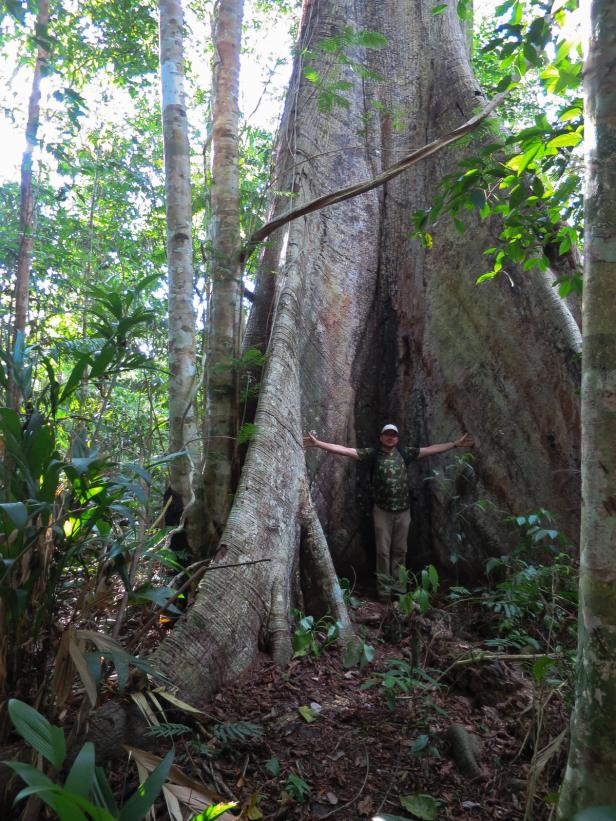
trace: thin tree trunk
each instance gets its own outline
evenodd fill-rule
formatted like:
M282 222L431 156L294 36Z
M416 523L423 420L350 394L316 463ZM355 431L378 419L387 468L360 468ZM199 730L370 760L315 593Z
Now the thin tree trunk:
M33 192L33 153L36 146L40 115L41 81L49 50L43 45L38 45L29 102L26 130L26 145L22 159L21 168L20 197L20 242L16 273L15 296L15 309L13 333L13 348L19 333L25 334L28 317L30 274L34 240L35 210ZM39 0L37 17L35 26L38 36L42 38L46 38L49 19L49 0ZM20 399L19 389L11 377L9 384L8 405L17 409Z
M616 805L616 380L616 326L613 307L616 288L616 77L613 70L613 60L616 53L616 5L610 0L594 0L590 5L590 39L584 71L586 132L585 273L583 302L582 419L582 505L579 623L576 697L571 727L571 746L558 809L559 819L570 819L583 809L601 805Z
M209 309L206 418L205 431L204 498L206 519L205 550L212 551L218 542L227 518L234 489L234 470L237 460L238 409L239 399L235 361L239 355L240 316L243 288L239 255L241 238L240 233L238 134L239 111L238 107L240 56L243 0L219 0L215 14L214 39L215 52L213 85L212 176L211 199L213 227L212 244L211 293Z
M160 24L160 54L165 173L169 307L169 448L171 452L187 451L188 455L171 463L170 472L170 486L174 495L180 499L184 509L193 498L192 477L200 462L200 454L194 402L196 370L195 315L193 302L192 210L188 129L184 90L183 14L181 0L159 0Z

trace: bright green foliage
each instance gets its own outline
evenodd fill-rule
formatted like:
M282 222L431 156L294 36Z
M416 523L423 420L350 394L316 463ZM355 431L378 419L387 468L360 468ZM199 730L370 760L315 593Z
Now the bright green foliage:
M476 61L482 82L495 82L494 92L513 88L514 101L517 88L528 88L527 74L537 78L537 97L542 96L546 114L518 99L509 109L511 136L504 138L495 122L486 128L477 153L459 162L457 170L444 178L429 210L415 212L412 220L416 234L429 249L432 245L432 227L445 215L450 215L459 233L465 233L469 214L475 211L483 220L496 218L500 227L497 245L483 252L492 259L490 269L478 275L477 283L518 268L543 270L581 244L582 229L581 158L575 149L583 139L581 91L581 51L562 36L565 10L576 7L577 1L563 2L552 18L546 17L544 4L538 1L507 0L496 10L503 20L483 48L486 54ZM582 289L580 274L574 272L565 274L558 281L560 296ZM519 131L520 113L529 125Z
M170 751L146 780L128 799L121 809L117 807L103 769L95 766L94 745L88 741L77 756L63 784L57 783L40 770L28 764L12 761L4 761L27 785L16 797L17 802L30 795L36 795L56 813L62 821L87 821L139 821L146 816L159 794L173 763L174 751ZM61 728L51 725L47 719L27 704L12 698L9 702L9 714L16 730L33 749L42 754L56 770L61 768L65 761L66 753L64 734Z
M72 348L73 367L64 366L67 357L57 352L53 355L36 346L26 347L20 335L11 357L3 353L4 368L0 368L0 383L6 387L9 367L27 404L24 417L9 408L0 408L0 436L3 446L1 465L3 496L0 505L2 625L11 649L2 666L7 676L0 686L12 690L19 676L29 677L29 684L36 689L49 666L50 643L37 640L52 630L58 608L94 619L95 593L104 578L111 584L115 576L126 590L129 603L153 602L163 606L174 591L134 582L129 571L136 551L141 555L144 570L154 557L165 560L158 549L159 537L146 540L139 536L138 517L143 517L154 477L144 465L114 462L102 456L94 443L106 404L88 425L75 411L84 404L78 399L85 385L95 383L105 396L109 387L129 370L149 367L149 361L136 342L142 330L151 320L152 313L141 304L143 293L150 283L145 279L133 289L91 288L92 336ZM82 656L89 667L88 679L95 689L101 676L101 656L116 665L120 690L128 679L128 665L136 660L114 643Z
M399 581L402 586L406 588L412 579L415 588L405 594L400 596L399 601L401 611L406 614L412 613L414 604L418 604L420 609L421 613L426 613L430 605L430 597L438 592L439 584L439 578L438 573L434 565L429 565L422 569L419 574L414 574L409 571L405 567L401 567L399 571Z

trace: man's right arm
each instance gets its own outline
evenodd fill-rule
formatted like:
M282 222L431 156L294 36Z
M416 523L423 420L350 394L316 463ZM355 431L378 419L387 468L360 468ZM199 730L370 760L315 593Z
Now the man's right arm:
M356 448L351 448L344 446L325 442L318 440L314 434L310 433L304 437L303 442L305 448L312 447L316 447L337 455L348 457L357 460L359 456Z

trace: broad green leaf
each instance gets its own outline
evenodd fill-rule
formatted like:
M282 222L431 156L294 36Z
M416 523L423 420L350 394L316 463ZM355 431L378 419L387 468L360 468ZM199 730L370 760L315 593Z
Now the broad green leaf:
M412 813L415 817L424 821L434 821L437 817L440 806L442 802L427 794L413 794L415 795L400 796L400 803L404 808Z
M90 358L88 354L84 354L78 361L74 367L61 393L58 401L61 403L65 401L76 389L79 386L85 371L88 366Z
M559 122L566 122L573 119L576 119L582 115L582 109L576 106L568 108L562 112L559 116Z
M0 510L2 510L15 527L18 530L22 531L26 528L28 520L28 512L26 506L21 502L14 502L10 503L0 503Z
M303 718L306 723L311 723L315 721L316 717L313 711L307 705L303 705L298 708L299 715Z
M95 755L94 744L91 742L86 742L78 754L65 781L64 787L70 791L85 798L89 795L93 781L95 777Z
M20 440L22 435L21 421L17 411L4 407L0 409L0 426L3 431L8 432L17 440Z
M576 146L582 141L582 134L578 131L577 131L559 135L551 140L547 144L547 150L554 149L561 147Z
M8 705L9 714L15 728L28 744L47 759L58 770L63 764L66 754L64 734L61 728L51 725L46 718L29 705L17 699L10 699Z
M117 353L116 345L112 343L107 343L94 360L89 375L89 379L95 379L101 376L105 372L109 365L113 360Z
M447 4L445 3L440 3L432 9L432 15L434 16L442 14L447 8Z

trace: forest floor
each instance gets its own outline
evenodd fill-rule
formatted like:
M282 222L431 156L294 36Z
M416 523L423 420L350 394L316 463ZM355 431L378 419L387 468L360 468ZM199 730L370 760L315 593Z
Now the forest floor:
M557 791L566 756L568 714L560 688L538 683L530 671L533 659L511 663L495 658L467 663L473 652L487 652L482 639L494 633L489 616L463 606L452 612L447 602L438 602L425 614L402 615L398 607L363 599L351 611L363 640L374 648L374 660L362 669L344 666L344 650L335 644L294 660L284 672L263 655L240 679L202 706L207 718L201 725L200 755L195 755L195 743L177 746L181 768L229 800L237 800L242 819L266 819L359 821L363 819L550 819L554 809L550 796Z

